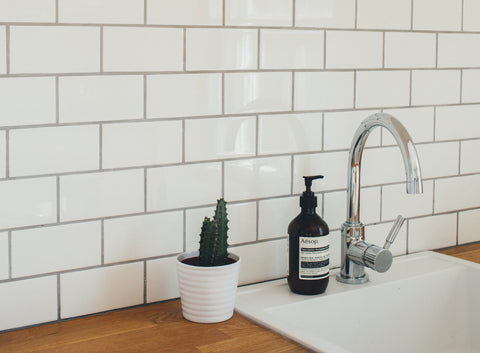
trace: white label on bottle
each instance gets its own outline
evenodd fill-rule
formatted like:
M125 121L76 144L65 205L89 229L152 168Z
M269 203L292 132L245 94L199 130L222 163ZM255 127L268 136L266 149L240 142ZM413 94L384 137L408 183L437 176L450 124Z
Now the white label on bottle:
M313 237L299 237L299 278L305 280L316 280L326 278L329 274L329 235Z

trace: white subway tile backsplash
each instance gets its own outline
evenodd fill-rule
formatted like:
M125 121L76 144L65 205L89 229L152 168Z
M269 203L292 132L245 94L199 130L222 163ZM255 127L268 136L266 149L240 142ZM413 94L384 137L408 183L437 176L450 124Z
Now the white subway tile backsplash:
M251 29L232 29L210 28L190 28L186 30L186 70L248 70L257 68L257 30Z
M468 67L477 67L480 59L480 34L452 33L440 33L438 36L438 67L441 68Z
M182 121L161 121L159 122L149 122L105 124L102 129L102 164L103 168L114 168L155 165L173 163L180 163L182 160Z
M480 3L476 0L463 0L463 31L480 31Z
M144 174L143 170L136 169L123 171L90 173L84 174L60 176L59 196L60 200L60 221L66 221L77 220L128 214L142 212L144 209Z
M457 31L461 30L462 10L462 0L444 0L440 2L433 0L415 0L413 3L413 30L427 30L450 31Z
M326 31L326 68L331 69L335 69L381 68L383 55L383 34L380 32L374 32L364 31L360 32L352 31Z
M115 0L58 0L58 21L61 23L104 23L139 24L144 22L144 0L124 0L120 2Z
M85 76L59 77L59 120L63 123L138 119L143 118L143 78L139 75L117 76L105 75L107 76Z
M147 12L147 24L174 25L222 25L222 0L208 0L200 2L196 0L146 0Z
M358 0L357 11L357 27L363 29L401 29L406 30L410 29L411 23L411 0Z
M356 100L355 104L357 108L383 107L402 106L409 105L410 72L406 71L360 71L356 73Z
M480 105L466 105L462 106L448 106L436 108L436 113L435 136L436 140L448 140L459 139L474 138L480 136L480 121L478 118L480 115Z
M303 114L286 114L264 115L259 116L258 147L259 154L265 154L288 153L306 151L320 151L322 148L322 137L323 121L321 113L307 113Z
M412 86L411 99L412 105L454 104L460 102L460 70L414 70L412 73Z
M433 142L434 138L434 107L415 107L413 108L389 109L385 109L384 112L390 114L401 122L406 128L414 143L427 142ZM396 143L392 135L386 129L382 129L382 145L394 145Z
M126 264L60 274L60 286L61 318L67 318L124 307L136 305L143 303L144 273L144 266L142 261ZM82 299L78 300L80 292Z
M457 218L457 214L445 214L424 218L409 220L408 252L416 252L447 247L456 245L456 238Z
M245 2L244 0L225 0L225 25L242 26L291 26L292 24L293 5L291 0L258 0Z
M9 243L8 232L1 232L0 235L0 280L8 279L9 275Z
M56 226L22 230L12 232L12 277L19 277L86 267L93 266L101 264L101 225L99 221L93 222L78 223Z
M316 0L295 0L295 25L299 27L337 28L349 28L353 29L355 26L355 0L318 1Z
M434 143L417 145L416 148L419 158L422 176L424 178L433 178L456 175L458 174L459 158L459 142L446 142L444 143ZM438 163L439 158L443 162Z
M247 73L225 73L224 101L226 114L233 114L257 112L287 111L291 111L292 81L292 75L288 72L251 72Z
M480 226L480 210L476 209L477 210L471 210L458 213L458 244L463 244L468 243L475 242L480 240L480 234L478 230Z
M195 161L233 158L251 156L255 156L256 132L256 118L247 116L245 117L211 118L207 119L190 119L185 121L185 161Z
M183 247L183 212L179 211L108 219L104 223L104 259L105 263L111 263L153 257L181 252Z
M434 68L436 64L436 35L431 33L385 32L385 68Z
M475 191L480 189L480 175L476 175L460 176L443 179L439 179L435 181L435 194L434 207L435 213L448 212L470 208L480 207L480 199Z
M291 30L265 29L260 31L260 69L319 69L323 68L324 62L324 32L316 30Z
M100 32L99 28L86 26L10 26L10 73L69 73L96 72L100 71Z
M298 195L293 197L285 197L259 201L259 210L258 239L266 239L283 237L287 235L289 223L300 213L299 200ZM318 200L317 213L322 214L322 195L317 195Z
M295 72L294 110L339 109L347 109L353 107L354 93L354 72L340 72L331 71L327 72Z
M7 72L7 54L6 33L6 27L4 26L0 26L0 75L2 74L6 74Z
M183 30L179 28L155 28L133 27L105 27L103 30L103 70L108 71L165 71L182 70L183 66Z
M43 22L50 23L55 22L56 5L54 0L17 0L13 1L9 0L0 0L0 22Z
M461 103L480 103L480 70L476 69L467 69L462 71L462 90Z
M394 146L392 147L388 147L368 149L364 150L362 160L361 173L362 185L372 185L396 182L405 181L405 173L402 156L398 147Z
M176 257L171 257L167 258L164 258L147 261L146 274L146 297L147 303L166 300L173 298L177 298L180 296L178 286L178 282L176 270Z
M480 140L469 140L467 141L461 141L460 147L461 151L460 160L460 174L479 173L480 171L480 156L478 152L480 149Z

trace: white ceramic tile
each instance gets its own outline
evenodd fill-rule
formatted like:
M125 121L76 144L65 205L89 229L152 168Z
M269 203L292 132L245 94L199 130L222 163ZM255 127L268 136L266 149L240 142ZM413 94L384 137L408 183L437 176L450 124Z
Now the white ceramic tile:
M415 0L413 3L413 30L422 30L457 31L461 30L462 4L462 0L444 0L440 2L435 0Z
M475 138L480 136L480 121L478 118L480 115L480 105L466 105L462 106L456 106L436 107L436 115L435 136L436 140L445 140L458 139Z
M432 214L433 200L433 181L423 181L423 194L406 194L406 186L404 183L400 184L383 186L382 195L382 221L390 220L394 220L399 213L405 217L413 217Z
M357 24L358 28L363 29L410 29L411 19L411 0L358 0L357 11Z
M409 105L410 72L406 71L361 71L356 74L356 108L381 107L404 106Z
M385 57L384 59L386 68L434 68L436 64L436 35L433 33L419 33L397 32L385 32Z
M215 210L215 200L211 200L212 205L207 207L203 207L191 209L187 209L185 212L185 236L186 240L185 249L187 251L194 251L199 249L199 245L201 228L204 218L207 217L212 218L214 214ZM227 213L230 207L230 204L227 204Z
M122 123L116 124L104 124L102 132L102 164L103 168L113 168L174 163L180 163L182 160L182 121L162 121L160 122Z
M303 176L322 174L325 178L312 185L312 191L320 191L341 189L345 189L347 186L348 151L342 151L340 152L328 152L317 154L306 154L294 156L293 192L294 193L300 193L304 191L304 181Z
M144 0L125 0L121 1L111 0L58 0L58 21L61 23L103 23L130 24L143 24L144 20Z
M191 119L185 121L185 161L192 161L223 159L250 156L255 156L256 132L256 117L233 117L221 118L199 119Z
M172 212L108 219L104 223L104 259L105 263L121 262L164 255L181 252L183 247L183 211Z
M208 0L200 2L196 0L147 0L146 4L147 10L147 23L150 24L173 25L222 25L222 10L223 9L222 0Z
M4 126L55 123L56 117L55 79L51 77L6 77L0 79L0 97L2 97L0 108L0 124ZM24 103L28 100L28 104Z
M327 31L326 36L326 68L332 69L359 68L381 68L383 57L383 32L353 31Z
M288 30L266 29L260 31L260 69L319 69L323 68L324 62L324 32L315 30Z
M431 217L409 220L408 252L416 252L447 247L456 245L457 214L446 214Z
M324 150L346 149L350 149L351 144L355 133L361 122L372 114L377 113L377 111L368 111L364 110L360 111L353 111L331 112L324 113ZM374 129L370 134L367 141L366 146L379 146L380 144L381 129Z
M331 231L330 234L330 241L329 248L330 254L329 252L330 260L329 258L330 264L330 269L335 268L339 268L341 265L341 235L340 231Z
M98 72L100 69L100 29L96 27L80 26L10 26L10 73L45 73Z
M13 1L9 0L0 0L0 22L55 22L56 5L54 0L17 0Z
M463 212L459 212L458 229L458 243L462 244L480 241L480 234L478 230L480 226L480 210L476 209Z
M365 239L368 243L372 243L383 247L386 238L390 230L393 225L393 221L388 223L384 223L371 225L366 226L365 233ZM389 250L391 251L394 256L405 255L407 250L407 224L405 223L400 229L398 234L394 241Z
M291 0L225 0L225 25L233 25L262 26L291 26L292 24L293 5Z
M4 26L0 26L0 74L6 74L7 70L7 53L6 34L6 27Z
M269 154L297 152L318 151L322 150L322 113L307 113L305 114L295 114L263 115L259 117L259 141L258 150L259 154Z
M25 280L2 283L0 285L0 316L3 318L0 321L0 330L4 330L42 323L57 320L57 276L48 276Z
M7 279L8 279L9 275L9 245L8 234L7 232L3 232L1 233L0 234L0 280Z
M459 210L476 207L480 207L480 199L475 191L480 189L480 175L460 176L443 179L439 179L435 181L435 197L434 208L436 213L446 212Z
M355 0L330 0L326 1L308 0L295 0L295 25L300 27L341 28L355 28Z
M286 195L290 193L291 179L291 161L289 156L283 157L273 157L231 161L225 162L225 199L228 201L242 200Z
M144 210L144 174L143 170L125 170L127 171L105 172L60 176L60 221L66 221L120 215L141 212Z
M292 81L292 75L288 72L253 72L251 73L225 73L225 114L231 114L256 112L291 111Z
M147 211L172 209L184 207L189 207L210 204L221 197L221 190L222 176L220 163L205 163L201 164L193 164L177 166L154 168L147 170Z
M296 110L338 109L349 108L353 108L354 80L354 72L296 72L295 77L294 108Z
M0 191L2 196L0 200L0 211L2 215L0 219L0 229L36 225L48 224L56 221L57 208L56 201L56 184L55 177L45 177L47 178L25 179L19 179L4 181L0 181Z
M147 118L160 118L190 116L215 115L220 115L222 111L222 79L221 74L214 73L212 74L171 74L147 76Z
M414 70L412 73L412 85L411 100L413 105L453 104L460 102L460 70Z
M361 166L361 182L363 186L405 181L405 172L404 165L400 150L396 145L391 147L387 147L370 149L365 149L362 157Z
M130 306L141 304L143 303L144 271L144 266L143 262L136 262L127 264L67 273L60 275L61 318L67 318L120 308Z
M480 151L480 140L471 140L467 141L462 141L461 144L460 169L460 173L463 174L476 173L480 172L480 154L477 152Z
M472 69L467 70L463 70L462 75L462 95L461 99L462 103L476 103L480 102L480 70Z
M445 143L434 143L417 145L416 147L420 163L421 170L423 178L435 178L445 176L458 175L459 155L459 142L447 142ZM438 163L440 159L442 163Z
M4 178L6 177L7 163L7 144L6 131L0 131L0 178Z
M214 28L188 28L186 34L186 70L235 70L256 69L257 65L257 31L253 29L236 29Z
M98 169L99 165L99 127L94 125L72 126L11 130L9 136L9 156L10 176L18 176L46 174Z
M438 67L441 68L470 67L477 67L480 59L480 34L474 34L464 33L460 34L450 33L440 33L438 36Z
M143 117L143 77L138 75L118 76L85 76L59 77L59 116L60 122L81 122L138 119Z
M135 27L105 27L103 31L103 70L108 71L163 71L182 70L183 66L183 30L179 28L157 28Z
M22 230L12 232L12 277L19 277L91 266L101 265L101 225L99 221L95 222L88 222Z
M480 3L476 0L463 0L463 31L480 31Z
M401 122L407 130L414 143L425 142L432 142L434 138L434 107L414 107L416 108L386 109L383 112L390 114ZM397 144L389 131L383 128L382 145L392 145Z
M300 213L299 200L299 196L293 197L285 197L259 201L259 212L258 239L266 239L284 237L288 234L288 224ZM317 213L322 214L322 195L317 195L318 200Z
M176 271L176 257L168 257L170 258L165 258L147 261L147 272L146 295L147 303L166 300L179 297L178 282Z
M228 245L234 245L249 242L254 242L257 238L257 209L256 202L247 202L249 203L228 204L227 209L229 222L228 225L229 228L228 233ZM197 228L197 234L199 229Z

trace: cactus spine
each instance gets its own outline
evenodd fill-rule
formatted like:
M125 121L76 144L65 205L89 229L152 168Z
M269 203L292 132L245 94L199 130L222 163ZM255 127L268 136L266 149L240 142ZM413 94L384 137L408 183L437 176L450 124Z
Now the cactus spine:
M205 217L202 225L200 237L199 260L199 266L219 266L227 263L228 250L227 252L228 245L227 241L228 223L226 207L226 203L223 198L216 201L217 203L215 213L213 220L207 217Z

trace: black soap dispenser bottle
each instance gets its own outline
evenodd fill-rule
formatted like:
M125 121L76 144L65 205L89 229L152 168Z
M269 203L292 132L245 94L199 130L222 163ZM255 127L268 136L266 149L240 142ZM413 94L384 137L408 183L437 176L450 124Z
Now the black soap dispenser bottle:
M304 176L306 189L300 198L301 213L295 218L291 222L288 227L288 238L289 266L288 283L292 292L305 295L311 295L323 293L327 287L329 279L329 230L328 226L325 222L316 212L317 202L317 198L311 190L312 181L323 177L321 174L314 176Z

